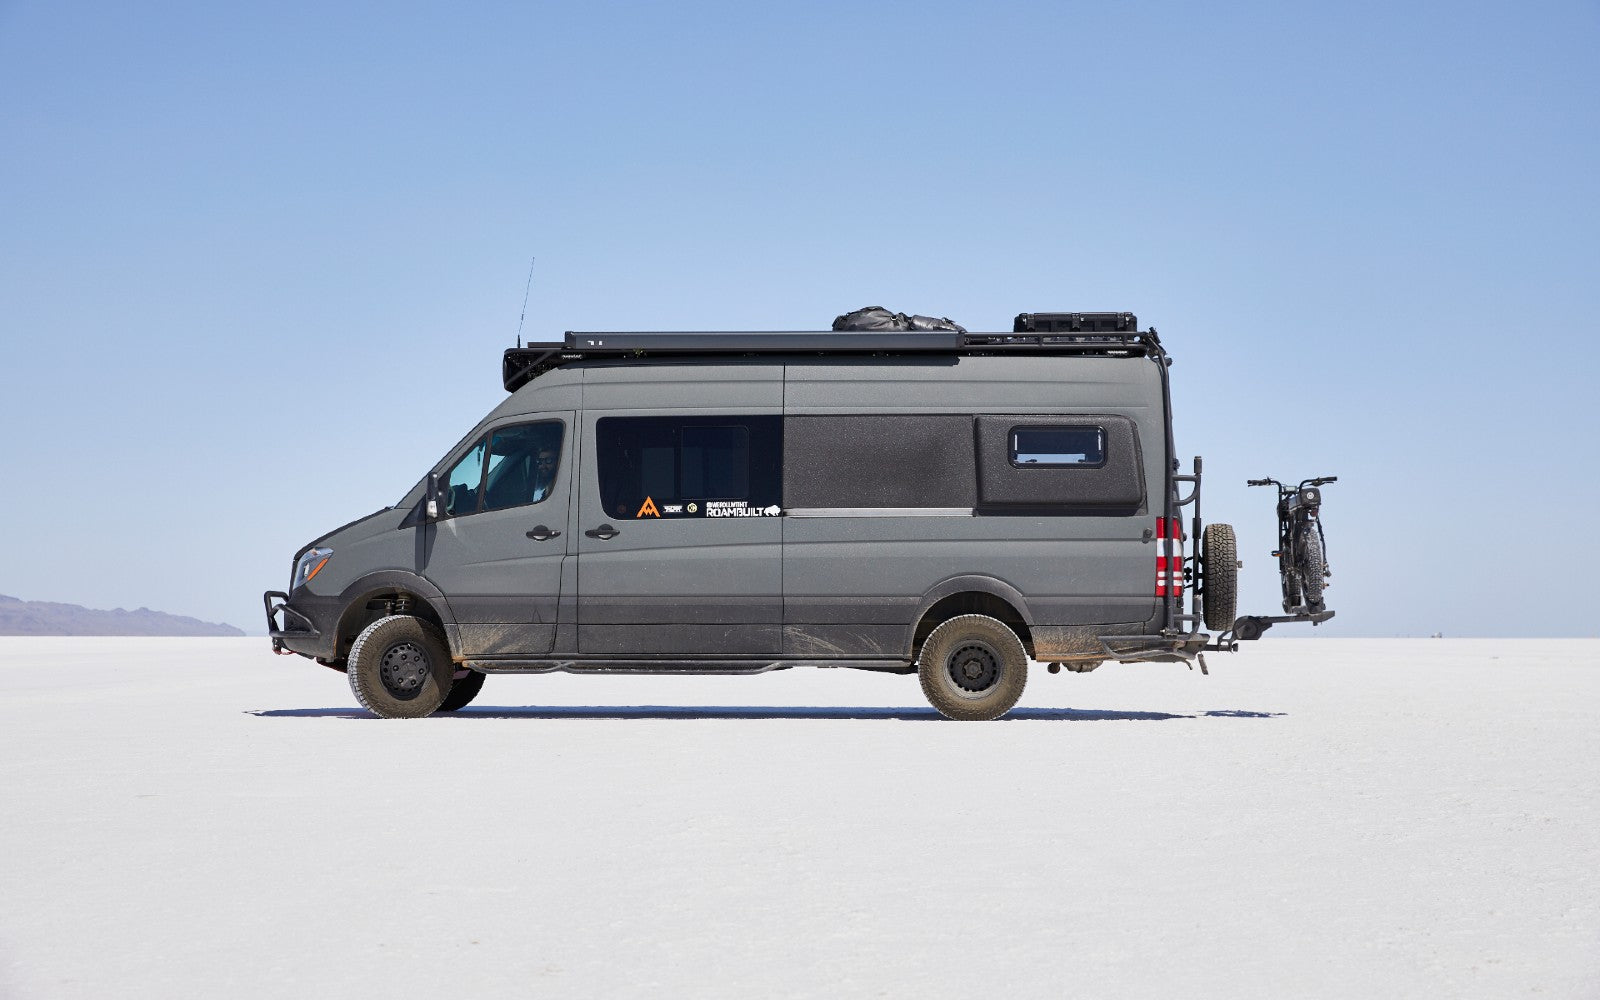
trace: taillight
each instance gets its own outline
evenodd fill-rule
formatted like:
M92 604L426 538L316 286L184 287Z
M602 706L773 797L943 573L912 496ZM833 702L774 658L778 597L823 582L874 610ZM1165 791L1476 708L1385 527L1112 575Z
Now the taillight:
M1158 517L1156 529L1157 550L1156 563L1156 596L1161 597L1167 596L1169 592L1174 596L1183 596L1183 578L1182 529L1180 520Z

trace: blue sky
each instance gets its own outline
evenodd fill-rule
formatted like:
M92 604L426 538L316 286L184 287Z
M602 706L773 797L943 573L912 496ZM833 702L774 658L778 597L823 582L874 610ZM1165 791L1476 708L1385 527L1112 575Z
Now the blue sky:
M974 329L1004 329L1017 311L1127 308L1158 328L1173 354L1179 451L1206 457L1205 514L1238 525L1244 557L1243 611L1276 608L1271 499L1243 479L1339 474L1327 497L1336 635L1600 635L1582 541L1600 480L1592 405L1600 295L1600 8L1593 3L1344 5L868 4L270 5L0 3L0 460L11 514L0 593L101 607L141 605L260 629L259 592L285 585L292 551L319 533L394 500L500 396L499 353L515 336L529 257L538 256L524 334L539 339L570 329L825 328L835 314L869 304L949 316Z

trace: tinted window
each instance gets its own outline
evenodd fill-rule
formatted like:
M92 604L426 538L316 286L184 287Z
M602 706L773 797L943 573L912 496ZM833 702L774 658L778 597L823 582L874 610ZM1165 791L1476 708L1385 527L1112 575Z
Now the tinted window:
M680 488L682 495L716 498L741 498L749 496L749 430L744 425L727 426L684 427L680 436L679 466L681 471Z
M1014 427L1010 436L1010 459L1013 465L1053 467L1070 466L1099 466L1105 463L1105 432L1101 427Z
M554 486L560 461L563 426L559 422L548 421L502 428L493 432L489 442L483 509L492 510L540 502L547 497Z
M601 499L606 515L619 518L668 518L775 515L781 507L780 487L781 419L776 416L741 417L607 417L597 421L598 471Z

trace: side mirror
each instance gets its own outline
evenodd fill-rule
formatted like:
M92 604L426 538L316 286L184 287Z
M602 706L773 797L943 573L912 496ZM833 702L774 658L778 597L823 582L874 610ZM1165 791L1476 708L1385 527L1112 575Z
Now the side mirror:
M439 484L439 478L437 473L429 473L427 488L424 504L424 513L427 520L434 521L440 519Z

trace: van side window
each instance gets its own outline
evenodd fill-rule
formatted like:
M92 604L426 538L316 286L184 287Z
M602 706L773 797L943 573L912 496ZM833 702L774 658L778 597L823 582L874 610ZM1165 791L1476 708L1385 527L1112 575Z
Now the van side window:
M1010 461L1014 466L1061 467L1099 467L1105 464L1105 428L1094 426L1063 427L1059 426L1013 427L1010 437Z
M605 417L596 422L599 488L605 514L619 518L678 518L776 515L781 508L781 417L769 416L654 417Z
M978 454L978 508L980 513L1035 511L1070 516L1133 516L1147 511L1143 459L1137 427L1133 419L1121 414L1083 414L1029 415L975 414Z
M445 506L446 514L453 516L477 510L479 489L481 484L486 441L480 439L457 463L448 473Z
M494 431L489 442L482 509L488 511L542 502L553 489L560 462L563 425L556 420L500 428Z

